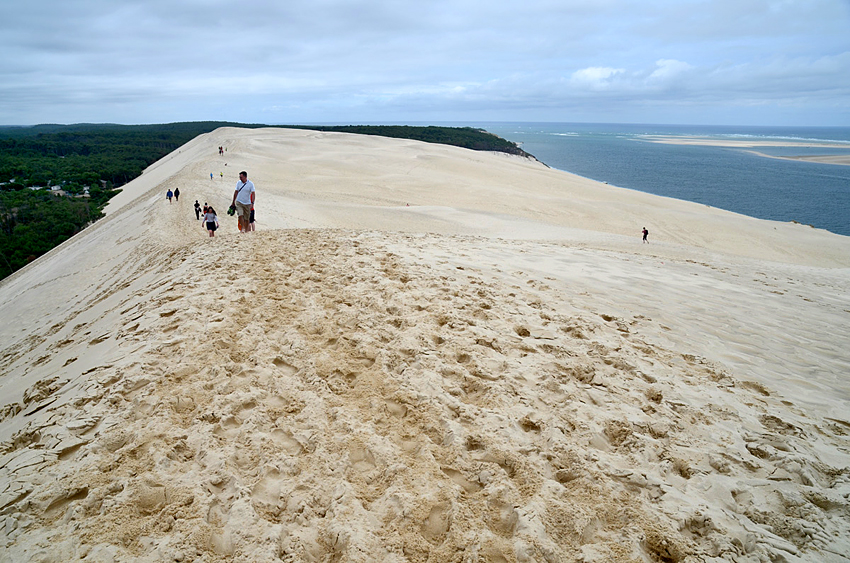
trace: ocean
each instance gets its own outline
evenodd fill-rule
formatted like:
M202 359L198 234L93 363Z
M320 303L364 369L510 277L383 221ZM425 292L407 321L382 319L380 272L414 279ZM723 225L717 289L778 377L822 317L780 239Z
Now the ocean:
M726 127L661 125L546 123L479 123L474 125L511 141L519 143L523 149L551 167L617 186L699 203L759 218L788 222L795 221L850 237L850 166L846 166L769 158L747 152L753 150L775 156L850 154L850 128ZM643 135L660 135L674 137L699 136L722 140L805 141L843 145L847 148L757 147L751 149L650 143Z

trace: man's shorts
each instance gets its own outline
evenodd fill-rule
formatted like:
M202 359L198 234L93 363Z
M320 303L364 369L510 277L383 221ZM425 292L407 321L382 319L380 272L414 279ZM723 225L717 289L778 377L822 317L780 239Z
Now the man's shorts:
M250 217L251 211L251 204L246 205L241 203L237 201L235 204L238 216L242 218L242 225L248 225Z

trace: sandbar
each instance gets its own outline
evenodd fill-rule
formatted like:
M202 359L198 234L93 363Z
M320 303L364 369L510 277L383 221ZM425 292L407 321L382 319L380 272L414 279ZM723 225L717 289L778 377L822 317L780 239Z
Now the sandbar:
M777 159L804 161L826 164L845 165L850 165L850 143L835 143L811 141L777 140L762 140L754 139L740 140L709 138L696 136L690 137L645 135L640 138L649 142L665 144L738 148L771 147L836 148L848 150L848 154L819 155L792 155L784 156L772 155L757 151L746 151L758 156Z

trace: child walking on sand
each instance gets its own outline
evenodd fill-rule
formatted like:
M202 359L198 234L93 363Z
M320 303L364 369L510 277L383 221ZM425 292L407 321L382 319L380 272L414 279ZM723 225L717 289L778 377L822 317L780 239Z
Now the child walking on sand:
M218 226L217 216L213 207L211 206L206 208L206 212L204 216L204 222L209 233L209 237L214 237L214 232L217 230Z

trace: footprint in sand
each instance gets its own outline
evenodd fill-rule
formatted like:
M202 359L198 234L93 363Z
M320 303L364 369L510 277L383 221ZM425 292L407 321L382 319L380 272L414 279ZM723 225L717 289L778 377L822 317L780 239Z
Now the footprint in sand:
M502 498L497 497L488 501L488 516L486 520L488 526L494 533L505 536L512 536L516 529L519 519L519 514L511 503Z
M376 468L376 462L374 456L367 448L355 447L350 450L349 458L352 468L359 472L364 473L368 472Z
M274 443L282 448L286 452L291 455L298 455L303 452L303 447L301 445L293 436L290 432L279 428L272 431L271 436Z
M216 527L223 527L227 522L229 518L229 510L217 499L213 499L207 511L206 522Z
M396 417L400 418L404 418L407 414L408 410L408 406L388 398L385 402L386 409L389 414Z
M256 512L268 520L273 522L278 520L279 515L285 506L286 502L281 476L277 469L270 469L265 474L257 483L253 488L251 494L251 500Z
M429 514L420 526L420 532L425 539L433 544L437 544L441 542L450 529L451 525L451 505L447 502L441 502L432 507Z
M440 469L456 484L463 488L466 493L474 493L483 489L482 485L478 482L468 480L463 473L454 469L444 467Z
M292 365L282 358L277 356L272 362L276 368L282 372L287 376L291 376L298 372L298 368Z
M228 415L221 418L218 425L213 429L213 434L220 437L230 437L235 435L238 428L240 428L241 424L240 420L236 417L232 415Z
M85 499L88 495L89 491L88 487L81 488L68 491L63 491L56 497L50 500L44 510L45 517L50 518L57 517L64 514L65 510L72 502Z
M149 478L143 478L137 485L133 495L136 506L142 514L153 514L162 508L168 501L168 496L166 488L163 484Z

